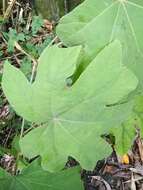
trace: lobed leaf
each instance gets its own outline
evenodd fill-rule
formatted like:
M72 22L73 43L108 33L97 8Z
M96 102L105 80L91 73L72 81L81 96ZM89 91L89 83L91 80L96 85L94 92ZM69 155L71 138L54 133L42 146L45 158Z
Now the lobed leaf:
M83 190L83 186L81 181L80 178L80 173L79 168L75 168L66 170L58 173L52 174L42 169L37 161L34 161L31 165L22 171L22 173L16 176L12 176L2 169L0 169L0 189L3 190L29 190L40 190L38 189L47 190L61 190L66 189L71 190L76 189Z
M141 134L143 134L142 126L142 122L140 118L141 117L139 117L134 113L132 113L127 120L128 121L123 122L121 125L121 126L116 127L112 128L110 132L115 136L115 150L117 151L118 155L123 155L127 153L131 148L133 143L133 141L135 137L136 132L136 128L139 128L141 130Z
M120 39L123 49L123 63L129 67L136 75L139 79L139 87L142 88L143 86L143 79L142 75L143 63L143 29L142 25L143 13L143 2L140 0L86 0L70 13L62 18L57 28L57 33L58 35L65 45L69 46L78 45L83 45L86 55L82 63L83 65L87 65L104 46L116 39Z
M66 79L73 74L80 55L81 47L76 47L65 49L61 49L55 46L53 47L45 49L39 59L38 69L36 78L34 83L31 85L22 72L18 72L20 71L6 62L4 68L5 66L3 77L3 81L2 85L6 96L7 96L10 103L18 114L30 121L40 123L49 121L52 116L52 111L50 107L51 101L52 96L57 96L59 91L66 88ZM59 104L59 102L56 103Z
M30 121L44 124L28 133L20 142L22 153L29 158L39 155L42 157L42 167L50 171L55 171L63 168L67 160L68 156L72 156L78 161L79 161L82 167L89 170L94 168L96 161L97 161L110 153L111 149L109 145L105 143L101 137L100 139L101 134L106 133L111 127L119 125L128 118L132 109L132 105L127 103L121 104L116 104L136 88L138 83L137 79L132 72L122 65L122 49L119 41L115 41L103 49L84 71L76 82L71 87L67 87L65 82L66 78L72 74L81 52L81 47L77 47L66 49L62 49L55 47L46 49L39 61L40 63L37 72L36 81L32 84L30 84L21 72L10 65L6 63L4 70L2 85L5 95L18 114Z

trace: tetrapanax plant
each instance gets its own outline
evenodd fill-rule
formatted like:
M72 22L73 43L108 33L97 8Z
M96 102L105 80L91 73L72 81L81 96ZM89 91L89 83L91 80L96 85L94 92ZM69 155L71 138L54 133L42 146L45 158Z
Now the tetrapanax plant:
M41 189L44 190L56 190L54 189L60 190L67 189L72 190L74 189L83 190L82 182L81 181L80 176L80 172L79 168L75 168L52 174L48 172L43 170L40 166L40 164L38 160L36 160L26 168L22 171L22 173L16 176L13 176L6 172L5 170L1 169L0 170L0 188L3 190L13 190L17 189L18 190L37 190Z
M75 83L70 88L66 84L66 79L74 73L77 64L81 56L81 47L63 48L59 48L55 46L45 49L45 50L40 57L37 71L37 75L34 83L31 85L21 71L12 66L8 63L5 64L2 85L5 94L8 100L18 114L27 120L41 125L27 134L20 142L22 152L26 157L31 158L40 155L42 159L42 164L43 168L52 171L56 171L63 168L67 160L68 156L71 156L80 162L81 166L86 169L93 169L97 160L98 160L110 153L111 149L109 145L101 138L101 134L106 133L110 128L120 124L127 119L130 114L132 108L132 104L128 103L119 104L118 102L128 95L132 91L136 88L138 81L134 74L122 64L122 48L119 41L114 41L102 50L93 60L83 72Z
M65 45L69 46L78 45L83 45L85 50L86 54L83 60L82 65L87 65L104 46L111 42L115 39L119 39L122 45L123 49L123 63L133 71L139 79L139 89L142 90L143 84L142 69L143 71L143 28L142 24L143 16L143 1L139 0L85 0L82 4L61 19L59 24L57 27L57 34Z

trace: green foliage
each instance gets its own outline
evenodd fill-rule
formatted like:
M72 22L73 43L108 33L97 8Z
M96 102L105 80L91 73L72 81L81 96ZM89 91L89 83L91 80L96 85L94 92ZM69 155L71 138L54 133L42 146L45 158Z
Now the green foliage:
M134 113L131 113L131 114L128 119L128 120L122 123L121 126L119 126L112 128L110 132L115 136L115 148L116 150L119 155L123 155L128 152L128 151L131 147L132 146L134 137L135 137L136 127L138 128L141 127L141 134L143 134L142 123L141 119Z
M0 182L1 180L0 188L3 190L40 190L38 189L47 190L56 190L54 189L61 190L66 189L71 190L76 189L81 190L83 189L82 184L80 180L79 169L77 168L67 170L54 174L52 174L46 171L42 170L38 161L34 161L33 163L22 171L22 173L16 176L12 176L2 169L0 169Z
M70 13L62 18L57 28L57 33L60 38L64 44L68 46L79 45L84 45L84 49L86 54L83 60L82 66L87 65L104 46L111 42L115 39L119 39L122 44L123 50L123 63L126 65L135 73L139 80L139 86L143 87L142 67L143 53L143 39L142 35L143 31L142 23L143 13L143 2L138 0L127 1L117 0L85 0L83 3Z
M51 171L61 169L63 168L69 155L75 158L79 161L83 168L89 169L93 169L96 161L107 155L110 151L109 145L104 143L100 136L107 131L108 127L112 127L124 121L130 112L130 106L127 104L123 104L116 106L105 107L108 105L113 105L118 102L136 88L138 82L135 76L121 63L122 57L122 52L120 43L115 41L98 54L98 55L89 65L72 87L67 87L65 82L67 77L71 76L74 71L80 56L81 47L77 47L62 49L54 46L45 50L40 57L35 82L31 85L20 71L6 62L5 66L2 85L5 94L11 104L18 114L29 121L39 123L47 123L33 130L20 141L22 151L24 155L31 158L41 154L43 168ZM125 108L127 109L126 114L122 113ZM105 147L106 147L105 151L100 151ZM126 81L128 85L123 82ZM64 60L70 60L67 62Z
M20 70L30 79L32 67L32 64L30 60L26 57L24 58L23 59L21 65L21 66Z
M136 0L130 1L126 1L100 0L102 1L94 0L85 0L83 3L70 13L62 18L57 28L57 33L60 38L64 44L68 46L79 45L83 45L84 49L85 55L82 60L77 73L75 73L75 79L82 72L89 63L104 47L115 39L120 40L123 50L123 64L125 65L135 73L139 80L138 90L137 88L131 95L132 102L134 105L134 109L129 117L126 122L116 128L111 130L116 137L116 148L120 154L124 154L129 148L133 139L135 132L135 126L140 127L142 126L142 112L139 111L142 109L142 103L140 95L137 98L141 100L136 101L133 99L135 94L141 93L142 95L143 85L142 69L143 67L143 37L142 39L143 28L141 24L143 16L143 2ZM136 121L139 119L139 122ZM128 85L128 83L125 84Z
M32 27L32 33L33 35L37 33L42 26L44 22L42 18L38 16L34 16L33 18Z
M25 41L25 38L24 33L17 33L16 30L12 29L10 29L8 36L9 36L8 45L8 50L9 52L13 52L14 51L15 43L16 42L21 41Z
M17 69L7 61L4 66L4 71L2 81L2 88L10 104L19 116L25 119L27 123L25 129L29 129L29 122L36 124L36 127L29 132L22 138L16 135L12 142L12 154L16 156L20 154L29 159L41 156L41 167L35 161L18 176L12 176L0 169L0 174L2 181L3 189L18 189L25 190L25 188L32 190L41 188L44 189L82 189L78 174L79 169L67 170L53 174L48 172L56 172L64 168L68 158L70 156L76 159L84 169L92 170L95 166L96 162L109 154L112 150L110 144L106 142L102 137L110 136L115 137L115 148L118 154L123 154L127 152L132 143L133 138L135 134L135 127L140 127L143 135L143 98L142 94L143 86L142 68L143 52L143 42L142 38L143 30L142 24L143 12L143 3L138 0L127 1L101 0L85 0L82 4L70 13L62 18L57 28L57 33L63 43L68 48L60 48L55 45L51 47L47 47L52 38L48 38L42 43L37 45L30 43L31 35L34 36L42 29L43 21L40 17L34 17L30 34L24 33L18 33L12 28L9 34L4 33L4 37L8 42L8 51L14 51L14 42L23 42L24 49L37 59L40 55L35 81L31 84L29 80L31 74L32 66L31 61L25 57L21 63L21 68ZM18 168L26 166L20 166L24 159L18 159ZM5 154L1 148L1 154Z
M15 29L11 28L10 27L9 32L2 32L2 34L4 38L7 42L8 48L8 53L10 53L14 52L15 42L20 42L24 48L25 49L35 57L38 58L40 54L46 46L47 45L48 45L53 37L54 36L49 34L49 36L48 37L44 39L42 43L36 45L29 41L31 41L33 37L33 36L37 35L38 31L40 31L41 30L44 23L44 20L39 16L33 16L32 22L31 25L31 30L30 28L28 32L25 28L22 28L18 29L22 32L19 32ZM3 54L3 53L0 49L0 58Z

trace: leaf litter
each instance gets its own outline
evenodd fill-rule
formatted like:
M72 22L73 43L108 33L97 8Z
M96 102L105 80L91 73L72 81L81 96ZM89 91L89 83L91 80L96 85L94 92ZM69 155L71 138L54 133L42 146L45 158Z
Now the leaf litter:
M124 163L122 159L118 157L115 150L113 150L112 154L108 157L98 162L94 170L95 171L83 171L82 176L85 186L85 190L142 190L143 188L143 159L142 155L143 151L143 140L140 136L140 132L139 129L136 129L136 135L131 149L127 154L128 160L129 158L129 162L128 164Z

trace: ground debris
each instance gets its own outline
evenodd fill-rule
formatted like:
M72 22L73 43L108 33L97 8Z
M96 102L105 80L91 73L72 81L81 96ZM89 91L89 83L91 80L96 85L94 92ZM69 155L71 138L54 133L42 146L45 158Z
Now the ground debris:
M121 159L120 161L117 156L115 151L106 159L99 161L98 162L94 170L95 171L87 171L83 170L82 175L82 179L84 180L85 190L143 190L143 142L140 136L140 131L136 129L136 136L131 150L127 155L129 159L129 163L123 163Z

